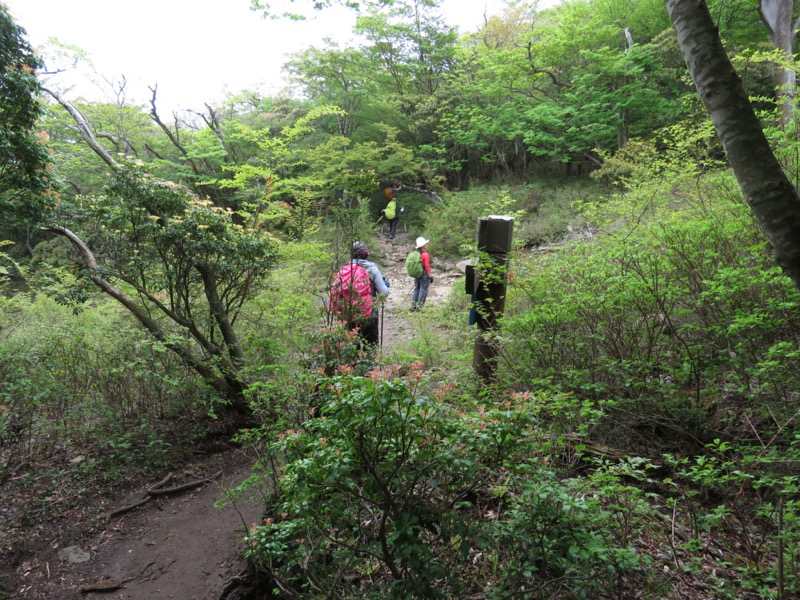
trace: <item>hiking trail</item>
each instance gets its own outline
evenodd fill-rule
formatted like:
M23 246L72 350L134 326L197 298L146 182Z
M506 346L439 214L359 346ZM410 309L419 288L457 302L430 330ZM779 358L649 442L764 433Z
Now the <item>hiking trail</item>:
M114 510L135 505L156 482L152 482L109 503L86 501L85 505L74 510L66 522L39 529L29 541L25 558L15 568L11 597L20 600L102 600L216 600L245 567L240 545L246 525L258 522L264 501L253 495L223 509L213 505L225 495L225 489L236 485L250 475L254 458L237 449L231 448L174 469L175 476L168 486L176 486L185 481L203 481L202 485L188 491L159 497L109 519ZM371 243L371 256L391 285L383 316L383 353L405 347L414 335L413 325L424 326L430 319L429 312L410 313L413 279L406 273L405 258L414 245L415 235L400 230L393 241L381 235ZM434 246L431 251L434 282L429 289L426 308L445 302L455 280L462 276L455 264L437 259Z
M382 321L382 352L386 354L404 346L413 339L414 333L410 310L414 281L406 272L405 262L408 252L414 249L414 243L417 234L403 231L402 223L393 241L380 233L373 242L376 250L371 250L370 260L376 261L384 277L390 281L390 293L385 303ZM453 261L444 261L436 256L436 248L431 247L432 266L431 273L434 281L430 286L425 306L427 308L445 302L450 294L454 281L463 276ZM427 312L424 307L421 312L413 316L418 321L424 318Z

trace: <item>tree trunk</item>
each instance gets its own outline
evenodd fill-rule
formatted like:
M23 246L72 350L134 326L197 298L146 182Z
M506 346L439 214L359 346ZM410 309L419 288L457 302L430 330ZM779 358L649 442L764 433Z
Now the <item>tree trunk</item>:
M89 271L89 277L95 285L126 308L152 336L178 355L184 363L195 371L212 387L227 399L235 412L249 417L251 411L244 394L244 385L231 373L222 375L193 354L191 350L171 340L167 334L135 301L122 291L114 286L101 275L94 255L86 244L75 234L65 227L53 225L43 228L67 238L79 253Z
M793 54L792 50L794 33L796 26L792 24L793 0L759 0L759 12L775 47L783 52L787 61L793 61ZM781 112L781 125L784 130L791 120L796 92L796 79L794 69L781 66L773 77L776 89L776 95Z
M767 140L742 84L724 50L717 30L704 0L664 0L677 35L678 43L702 101L708 111L731 167L748 202L773 248L778 262L800 291L800 199L778 162Z

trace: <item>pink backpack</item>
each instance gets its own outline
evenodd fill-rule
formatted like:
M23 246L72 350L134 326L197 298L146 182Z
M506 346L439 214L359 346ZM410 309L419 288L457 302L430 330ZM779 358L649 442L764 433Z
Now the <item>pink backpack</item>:
M364 320L371 316L373 303L371 292L371 281L367 269L354 262L350 262L342 267L338 272L334 280L331 290L329 306L332 313L343 321L350 323L354 321Z

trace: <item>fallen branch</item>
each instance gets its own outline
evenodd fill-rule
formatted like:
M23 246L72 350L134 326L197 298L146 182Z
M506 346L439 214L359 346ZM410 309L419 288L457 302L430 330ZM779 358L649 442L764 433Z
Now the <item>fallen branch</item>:
M80 590L82 594L87 594L95 592L108 592L117 590L123 587L123 582L111 580L83 586Z
M224 472L220 470L210 478L206 478L193 481L175 487L164 489L148 489L146 493L150 496L159 496L182 492L194 489L216 479Z
M170 472L170 473L165 476L162 480L148 488L149 490L153 490L161 488L167 484L173 477L173 473Z

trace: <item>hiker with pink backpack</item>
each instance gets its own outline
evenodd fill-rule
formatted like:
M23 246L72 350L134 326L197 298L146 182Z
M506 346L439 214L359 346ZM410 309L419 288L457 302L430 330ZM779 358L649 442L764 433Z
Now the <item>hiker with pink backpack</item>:
M351 260L340 268L334 279L331 291L329 305L332 314L344 322L349 330L358 329L358 335L364 345L376 347L380 341L378 317L379 313L379 298L387 296L389 292L389 283L382 275L377 265L368 260L369 252L367 245L363 242L354 242L351 249Z

